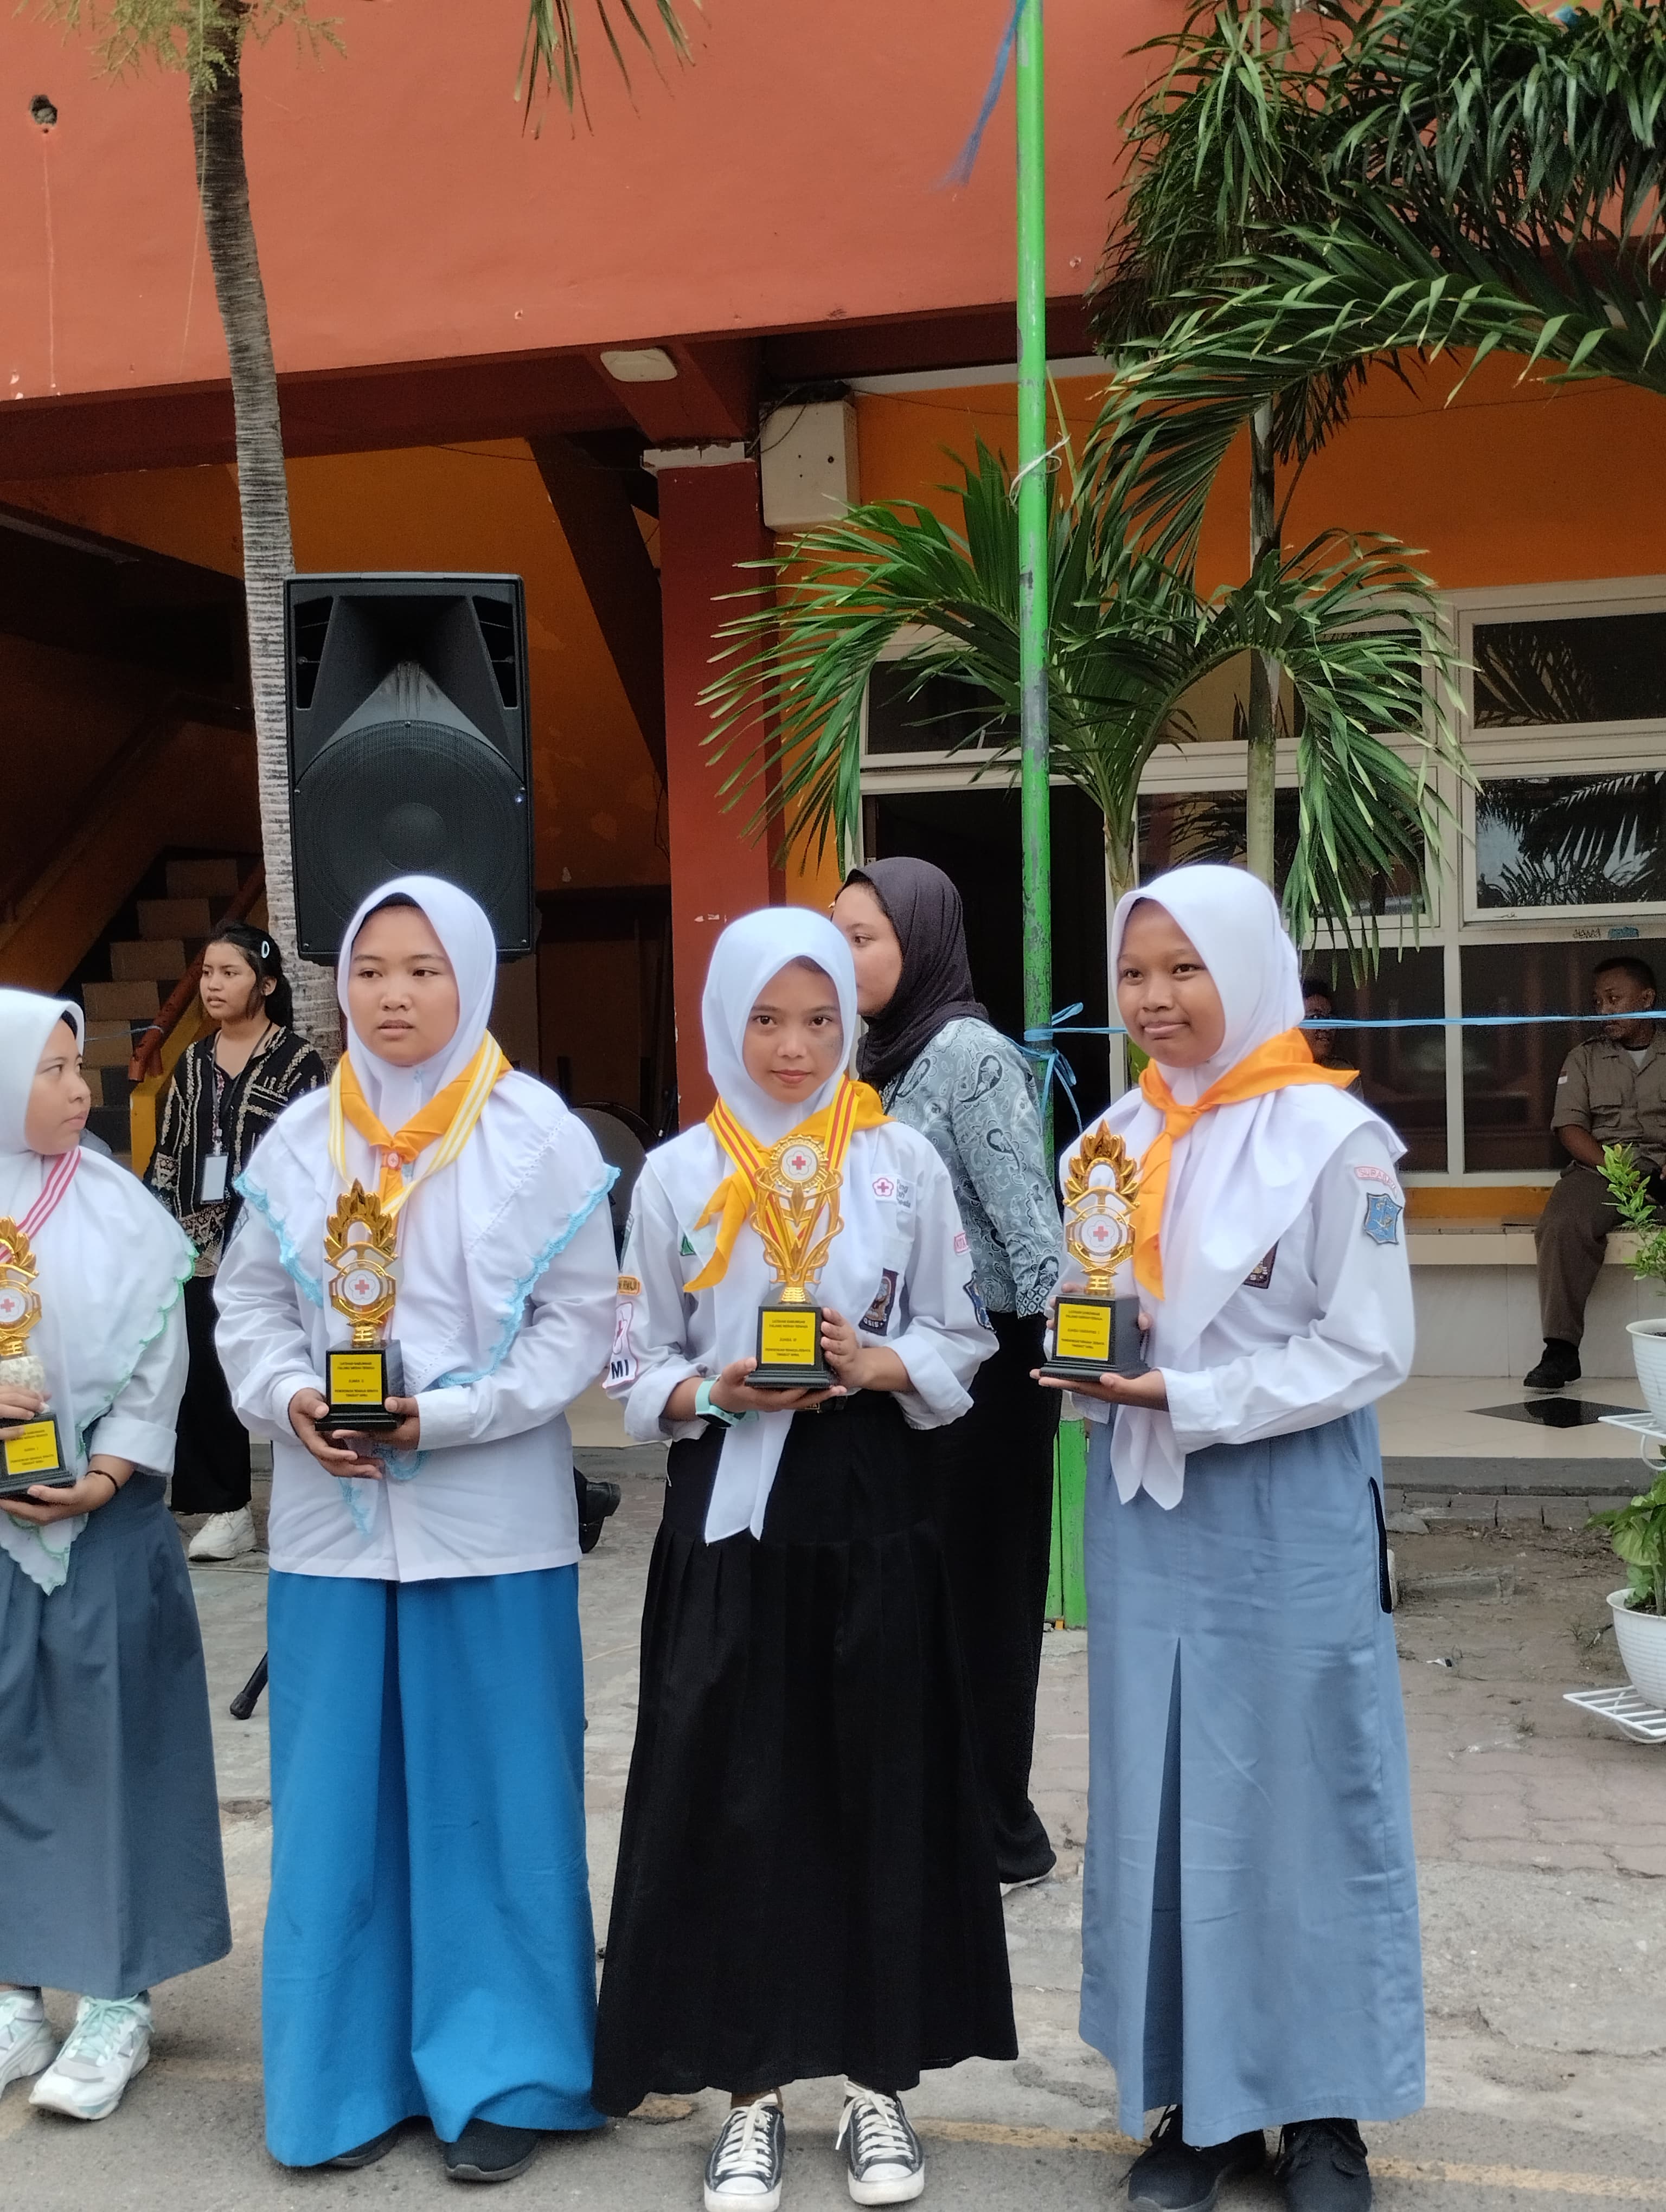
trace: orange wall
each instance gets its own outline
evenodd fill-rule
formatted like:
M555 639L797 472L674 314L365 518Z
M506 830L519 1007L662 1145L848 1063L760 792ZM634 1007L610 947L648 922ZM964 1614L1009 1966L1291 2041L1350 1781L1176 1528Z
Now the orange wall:
M620 884L666 880L668 865L651 764L538 473L524 444L518 441L296 460L288 469L297 564L303 569L458 569L520 573L526 584L534 744L537 848L539 886ZM234 471L209 467L0 485L0 496L156 550L235 574L242 568Z
M1420 564L1445 589L1666 573L1666 399L1601 380L1562 387L1520 381L1521 363L1493 357L1454 395L1456 371L1449 362L1418 374L1414 392L1386 374L1372 377L1350 423L1310 465L1296 489L1285 536L1293 548L1327 527L1387 532L1422 551ZM1012 460L1017 450L1015 388L1010 385L860 396L856 405L863 497L921 499L951 520L958 507L935 488L958 473L943 447L971 457L977 435ZM1227 461L1206 520L1199 567L1204 588L1241 580L1248 569L1247 441ZM1061 386L1067 426L1079 448L1098 410L1097 382L1074 379Z
M526 0L374 0L337 10L347 54L302 60L284 36L245 61L247 161L280 370L496 353L917 312L1012 296L1012 103L1008 88L968 186L942 184L981 103L1011 0L711 0L684 9L696 30L696 65L686 71L635 65L628 94L592 27L587 55L592 130L551 112L535 137L511 100ZM0 9L0 202L7 210L7 248L0 258L0 393L11 398L188 382L224 375L226 362L198 231L184 81L155 73L114 84L96 76L91 47L9 7ZM1118 142L1113 122L1152 64L1130 50L1178 17L1174 0L1048 0L1051 289L1075 289L1098 258ZM36 93L53 100L61 119L44 135L27 112Z

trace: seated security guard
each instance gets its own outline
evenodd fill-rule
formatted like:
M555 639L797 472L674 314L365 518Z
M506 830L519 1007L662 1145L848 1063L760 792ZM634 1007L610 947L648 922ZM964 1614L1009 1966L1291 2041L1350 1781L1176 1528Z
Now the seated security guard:
M1566 1058L1556 1090L1552 1123L1571 1159L1536 1224L1535 1239L1541 1324L1546 1341L1541 1359L1523 1378L1526 1388L1558 1390L1581 1376L1578 1346L1584 1332L1584 1308L1603 1263L1606 1237L1619 1225L1601 1170L1604 1146L1628 1143L1650 1172L1656 1204L1666 1206L1666 1022L1636 1018L1656 1005L1656 981L1651 968L1637 956L1623 955L1600 962L1593 975L1593 1003L1605 1024L1602 1035L1576 1046Z

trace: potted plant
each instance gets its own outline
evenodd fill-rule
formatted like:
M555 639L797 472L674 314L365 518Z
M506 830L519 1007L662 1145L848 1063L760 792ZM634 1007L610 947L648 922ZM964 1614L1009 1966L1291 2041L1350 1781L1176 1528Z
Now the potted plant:
M1602 1172L1623 1229L1637 1236L1639 1244L1630 1265L1636 1279L1666 1283L1666 1228L1651 1193L1650 1171L1639 1163L1630 1144L1604 1146ZM1629 1322L1636 1371L1646 1402L1657 1424L1666 1429L1666 1316Z
M1635 1690L1651 1705L1666 1710L1666 1470L1663 1470L1650 1489L1621 1508L1593 1516L1588 1525L1607 1529L1615 1553L1627 1568L1628 1586L1608 1595L1620 1656Z

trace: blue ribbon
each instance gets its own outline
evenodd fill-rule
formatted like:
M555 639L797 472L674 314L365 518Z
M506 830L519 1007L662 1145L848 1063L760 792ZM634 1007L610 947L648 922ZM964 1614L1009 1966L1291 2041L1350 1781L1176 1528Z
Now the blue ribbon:
M981 147L982 139L998 101L1011 61L1022 15L1030 0L1014 0L1012 11L996 58L995 64L977 117L957 160L940 181L941 185L963 185L970 181Z
M1052 1042L1059 1035L1114 1037L1129 1034L1123 1025L1095 1026L1073 1025L1070 1018L1084 1010L1082 1001L1058 1010L1046 1025L1025 1030L1022 1049L1039 1066L1041 1109L1044 1117L1055 1079L1068 1097L1079 1132L1084 1127L1075 1095L1076 1075L1068 1060ZM1342 1030L1383 1031L1433 1028L1471 1029L1498 1026L1559 1025L1601 1026L1610 1017L1591 1014L1508 1014L1478 1016L1438 1016L1370 1018L1335 1017L1310 1018L1296 1026L1322 1032ZM1626 1021L1666 1020L1666 1008L1626 1012Z

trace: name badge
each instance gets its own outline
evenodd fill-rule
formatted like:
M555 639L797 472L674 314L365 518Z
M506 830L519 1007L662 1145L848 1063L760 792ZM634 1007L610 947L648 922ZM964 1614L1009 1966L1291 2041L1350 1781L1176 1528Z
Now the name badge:
M207 1205L222 1201L227 1196L228 1158L223 1152L211 1152L202 1161L198 1198L201 1204Z

